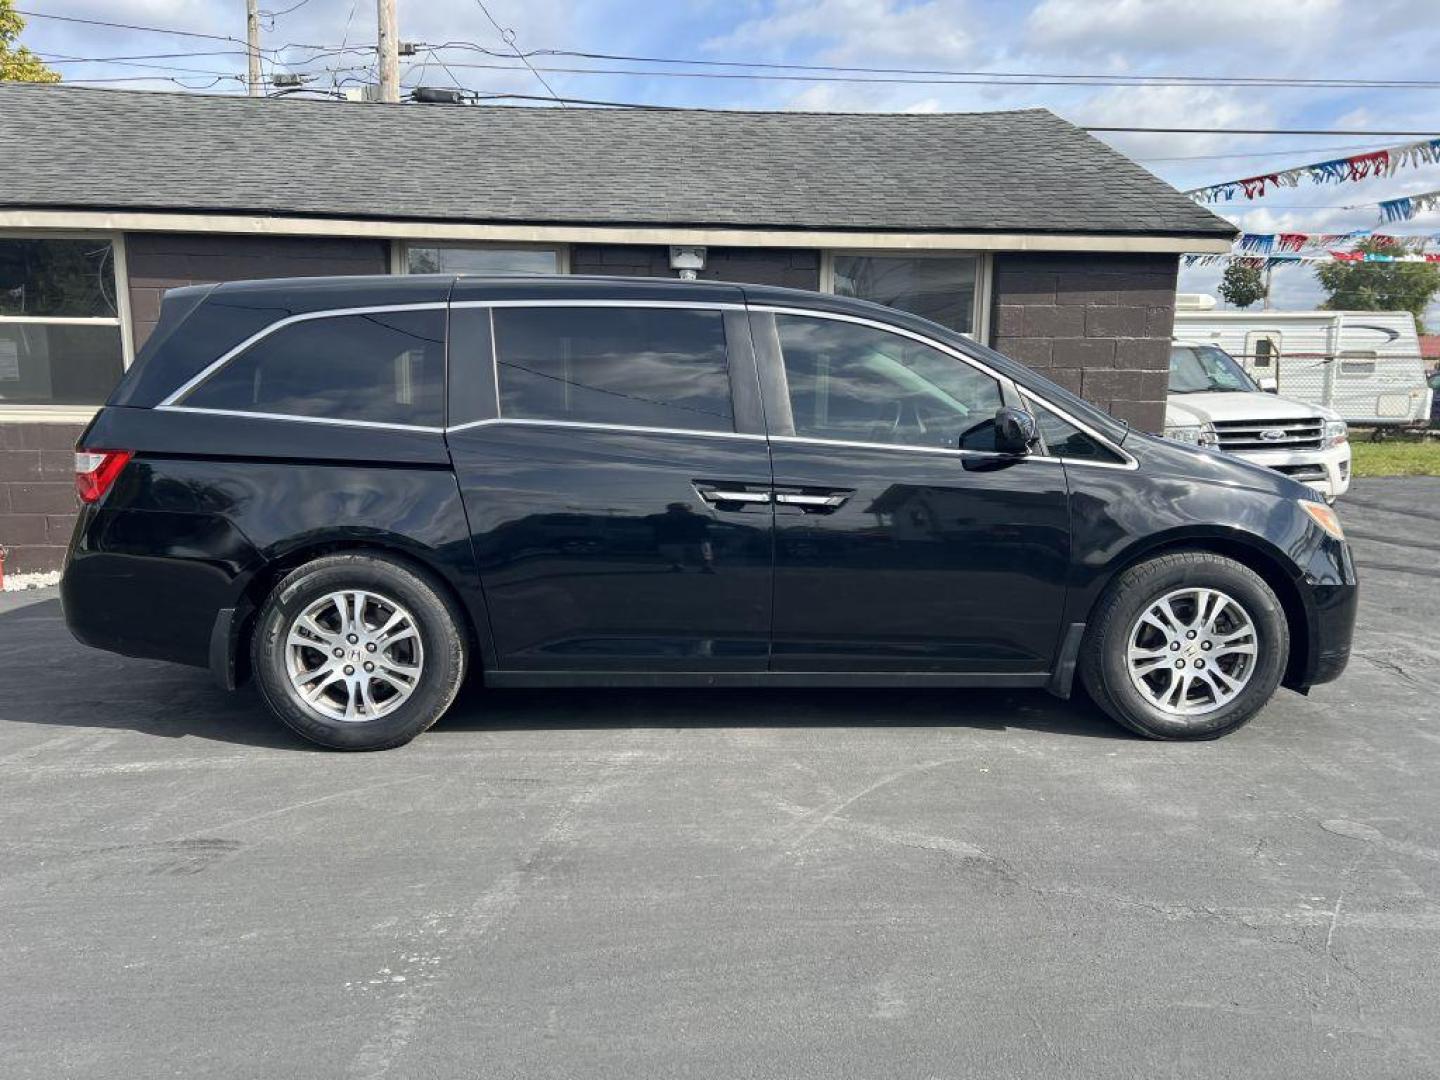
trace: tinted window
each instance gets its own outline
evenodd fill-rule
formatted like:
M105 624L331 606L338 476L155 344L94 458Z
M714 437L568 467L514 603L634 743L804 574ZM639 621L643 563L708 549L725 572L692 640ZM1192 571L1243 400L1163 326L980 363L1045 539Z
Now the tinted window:
M1054 457L1114 463L1123 463L1123 459L1108 448L1097 439L1084 432L1045 407L1027 399L1027 406L1035 415L1048 454Z
M954 357L906 337L845 322L799 316L776 315L796 434L803 436L865 442L948 448L994 449L994 414L1003 403L999 381Z
M444 313L438 309L349 315L301 321L278 329L249 348L183 399L186 406L437 427L443 425Z
M722 313L717 311L628 308L496 308L493 313L502 417L722 431L734 431Z

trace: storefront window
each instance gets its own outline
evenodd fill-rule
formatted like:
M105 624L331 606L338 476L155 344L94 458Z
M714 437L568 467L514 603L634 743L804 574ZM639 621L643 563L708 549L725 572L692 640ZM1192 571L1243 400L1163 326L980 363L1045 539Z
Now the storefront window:
M0 238L0 405L96 406L105 400L123 372L124 362L113 245L106 239Z
M495 275L546 275L560 273L560 252L552 248L431 245L409 245L407 250L406 270L410 273L449 273Z
M914 256L862 256L837 254L833 258L833 286L835 294L873 301L918 315L963 333L974 334L976 325L975 313L979 256L918 257Z

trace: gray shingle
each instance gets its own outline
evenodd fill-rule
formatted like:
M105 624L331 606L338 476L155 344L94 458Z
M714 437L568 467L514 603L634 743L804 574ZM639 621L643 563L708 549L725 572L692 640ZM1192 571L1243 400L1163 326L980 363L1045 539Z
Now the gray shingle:
M917 115L368 105L4 84L0 94L0 206L222 212L505 223L575 223L884 231L997 231L1228 236L1236 229L1104 144L1045 110Z

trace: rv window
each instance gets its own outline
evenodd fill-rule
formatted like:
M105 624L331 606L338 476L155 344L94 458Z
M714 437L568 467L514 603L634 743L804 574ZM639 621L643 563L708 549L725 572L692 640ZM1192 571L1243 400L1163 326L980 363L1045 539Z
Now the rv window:
M1345 351L1340 354L1340 363L1339 374L1343 377L1358 378L1372 376L1377 372L1377 354L1373 351Z
M1258 331L1247 334L1246 349L1247 358L1253 368L1271 369L1281 350L1281 334L1277 331Z

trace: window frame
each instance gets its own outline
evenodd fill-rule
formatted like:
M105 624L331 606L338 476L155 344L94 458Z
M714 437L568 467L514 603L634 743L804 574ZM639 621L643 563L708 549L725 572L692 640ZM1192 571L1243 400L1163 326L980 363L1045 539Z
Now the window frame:
M1138 462L1117 443L1029 386L1023 384L953 346L899 326L850 314L771 304L751 304L749 308L760 379L765 392L765 402L770 421L768 436L772 441L819 446L848 447L958 457L1010 458L1002 451L922 446L834 439L796 434L791 412L788 385L774 315L798 316L846 322L908 338L948 355L998 381L1004 405L1023 408L1028 397L1094 439L1121 459L1117 462L1102 462L1052 456L1048 453L1027 455L1016 462L1036 462L1132 471L1138 469Z
M394 430L443 435L446 429L443 422L448 406L448 376L442 388L442 424L438 426L311 416L295 414L184 405L185 398L253 346L286 327L304 322L360 315L433 310L446 311L447 358L448 354L448 304L443 301L328 309L291 315L268 324L208 364L164 398L155 408L160 410L209 415L223 415L384 430Z
M130 369L135 357L125 234L118 231L9 229L0 232L0 240L64 240L109 241L112 251L117 313L114 317L22 316L0 315L0 325L111 326L118 328L121 345L122 375ZM68 405L0 402L0 422L88 422L103 406L103 402L92 405Z
M990 342L990 323L994 252L974 250L929 250L834 248L821 250L819 284L819 292L835 296L835 257L856 257L922 259L947 259L973 257L977 260L972 333L956 332L983 344Z
M745 304L738 302L725 302L610 299L545 299L457 301L450 305L451 310L488 309L490 313L490 366L487 376L494 395L492 415L448 424L447 433L490 425L545 426L658 434L677 434L701 437L752 439L766 438L760 389ZM717 311L722 314L734 430L646 426L594 421L583 421L503 416L501 412L498 351L493 314L496 308L612 308ZM457 375L453 338L450 343L452 361L447 376L447 397Z
M554 276L571 275L571 245L562 243L490 242L475 242L440 240L397 239L391 242L390 268L392 275L410 275L409 264L409 252L412 247L423 248L429 247L474 250L507 250L546 251L555 253L557 269ZM549 275L525 275L540 277Z

